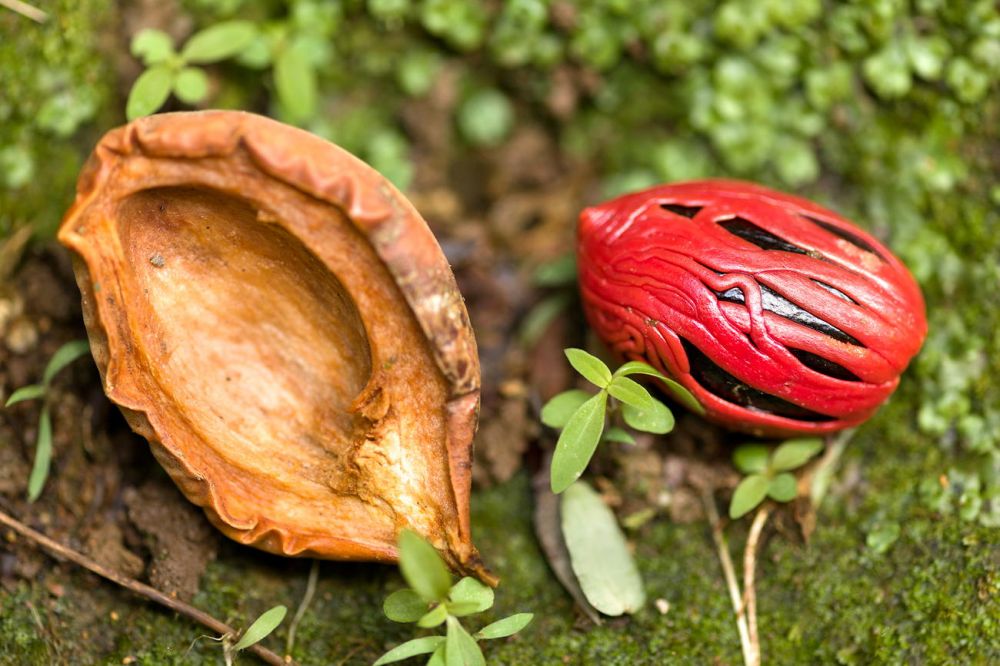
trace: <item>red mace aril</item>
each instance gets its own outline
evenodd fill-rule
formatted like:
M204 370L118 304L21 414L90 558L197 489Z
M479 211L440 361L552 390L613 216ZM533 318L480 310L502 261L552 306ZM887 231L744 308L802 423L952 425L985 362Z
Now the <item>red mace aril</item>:
M622 358L646 361L690 390L712 420L733 429L770 436L831 432L856 425L869 418L896 388L901 373L920 348L927 332L924 304L919 288L903 264L873 237L835 213L808 201L749 183L709 180L654 187L587 209L581 215L578 246L580 288L587 318L604 343Z

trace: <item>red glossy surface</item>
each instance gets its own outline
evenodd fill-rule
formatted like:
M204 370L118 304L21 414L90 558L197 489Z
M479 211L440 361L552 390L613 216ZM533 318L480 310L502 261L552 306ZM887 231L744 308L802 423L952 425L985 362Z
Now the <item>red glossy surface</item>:
M924 340L926 328L923 298L909 271L879 241L840 216L809 201L747 183L719 180L690 182L656 187L589 208L581 214L578 248L580 286L587 319L605 343L621 357L647 361L688 388L705 408L709 418L730 427L762 435L832 432L867 420L897 386L899 377ZM705 356L689 355L682 340ZM663 205L688 207L671 211ZM753 243L746 233L757 234Z

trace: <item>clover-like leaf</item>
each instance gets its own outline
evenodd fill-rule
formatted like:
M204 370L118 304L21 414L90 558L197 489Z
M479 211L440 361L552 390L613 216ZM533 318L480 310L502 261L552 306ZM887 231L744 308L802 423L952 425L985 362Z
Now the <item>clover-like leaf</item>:
M729 509L729 514L732 519L736 519L748 513L760 504L767 495L771 480L763 474L751 474L743 479L737 487L733 494Z
M406 623L416 622L428 612L428 603L420 597L417 593L410 589L403 589L390 594L383 603L383 611L387 618L395 622Z
M533 613L518 613L489 624L476 633L475 637L481 639L496 639L510 636L522 630L533 620Z
M788 472L783 472L774 477L770 482L767 495L778 502L788 502L794 500L797 494L797 482L795 476Z
M29 400L36 399L45 395L46 387L40 384L32 384L20 388L14 391L5 403L5 408L18 403Z
M736 467L745 474L763 472L767 467L771 449L765 445L759 444L743 444L736 449L733 455L733 461Z
M126 105L126 117L131 120L154 113L162 106L169 96L173 80L173 73L166 65L157 65L145 71L137 78L130 91Z
M564 353L572 366L581 375L586 379L600 388L606 388L612 379L612 374L609 368L598 358L581 349L573 348L564 349Z
M634 429L655 434L666 434L673 429L675 422L672 412L661 402L654 400L651 409L640 409L628 404L622 404L622 415L626 423Z
M374 666L381 666L385 664L392 663L423 654L433 653L444 645L446 640L445 636L431 636L413 639L402 644L394 648L383 655L374 663Z
M608 392L614 397L622 402L640 410L649 411L656 408L653 406L654 400L647 389L628 377L622 376L618 376L613 378L607 387Z
M446 662L447 666L485 666L485 660L481 650L475 640L465 629L455 617L447 617L447 631L445 653Z
M492 588L471 577L464 577L451 588L449 595L449 610L456 616L467 614L482 612L492 607L494 603L494 592ZM458 613L452 604L468 604L472 610L467 613Z
M258 33L254 23L246 20L232 20L215 24L204 29L193 35L185 44L181 52L181 56L184 61L190 63L205 64L217 62L237 55L252 42Z
M270 609L259 616L243 634L240 639L233 647L233 651L239 651L247 648L261 641L276 629L283 620L287 612L287 608L281 604Z
M541 411L541 420L547 426L558 429L564 427L572 416L592 395L583 390L571 389L555 396L544 405Z
M551 464L550 473L551 486L554 493L560 493L570 486L583 472L589 463L599 442L605 423L607 393L602 391L587 400L572 416L562 431L556 445Z
M822 450L823 442L820 438L808 437L787 440L777 447L771 458L770 466L773 471L790 471L800 467Z
M198 67L184 67L177 75L173 84L173 90L175 94L179 99L188 104L195 104L203 101L208 92L208 78L204 71Z
M451 578L438 552L426 541L412 530L404 529L399 534L400 570L408 585L422 598L428 602L439 602L446 600L451 584Z
M448 609L443 603L433 608L425 614L418 620L417 625L422 628L430 628L438 626L445 622L449 615Z
M130 52L142 60L144 64L148 66L163 63L175 54L173 41L170 36L160 30L148 28L142 30L132 37Z

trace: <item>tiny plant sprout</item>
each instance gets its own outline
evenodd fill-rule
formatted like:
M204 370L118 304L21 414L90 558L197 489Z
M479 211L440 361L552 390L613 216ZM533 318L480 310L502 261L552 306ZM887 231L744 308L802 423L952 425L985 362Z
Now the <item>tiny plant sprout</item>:
M428 664L443 666L480 666L485 664L485 659L478 644L479 640L503 638L517 633L530 623L533 613L518 613L489 624L473 635L464 628L459 618L487 611L494 605L494 592L490 587L471 577L465 577L453 584L452 579L436 550L415 532L404 530L399 535L399 559L401 572L409 587L395 592L385 599L383 609L386 617L395 622L414 623L421 628L431 628L445 625L445 635L429 636L412 639L387 652L375 662L375 666L397 662L412 657L427 654L431 655Z
M269 635L280 625L287 613L287 608L281 604L264 612L252 623L228 652L236 653L258 643Z
M600 389L595 395L579 389L568 390L553 397L542 409L541 418L545 425L562 430L557 442L551 465L551 486L554 493L561 493L577 480L586 468L601 440L629 444L634 443L633 436L618 425L607 426L609 412L613 418L619 413L624 423L633 429L656 434L666 434L674 428L673 413L661 402L653 397L646 388L631 378L630 374L656 377L680 401L686 404L698 405L687 391L646 363L631 361L624 364L613 373L601 360L581 349L569 348L564 351L573 368L583 377Z
M9 407L20 402L42 398L43 403L38 422L34 463L29 477L27 497L29 502L33 502L39 497L49 474L52 455L52 429L50 405L50 390L51 382L59 372L75 360L86 354L89 350L88 342L81 340L77 340L65 344L53 354L44 371L41 383L24 386L13 392L4 405Z
M736 519L748 513L769 497L777 502L789 502L797 497L797 481L792 471L801 467L822 450L823 444L820 438L798 438L785 441L772 451L765 445L753 443L739 446L734 453L733 460L736 467L746 475L734 491L729 508L729 517Z

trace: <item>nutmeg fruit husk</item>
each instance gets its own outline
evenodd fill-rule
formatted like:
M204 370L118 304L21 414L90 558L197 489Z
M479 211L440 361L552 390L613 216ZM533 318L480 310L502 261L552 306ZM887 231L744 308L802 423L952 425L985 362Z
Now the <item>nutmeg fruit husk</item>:
M346 151L309 133L254 114L226 110L153 115L109 132L99 143L79 177L77 199L61 224L58 239L72 251L91 346L107 392L185 495L204 509L212 523L233 540L274 553L348 560L396 561L399 530L411 528L431 542L454 569L495 584L471 541L469 510L471 456L480 395L479 359L467 312L450 268L429 228L407 199L382 176Z

